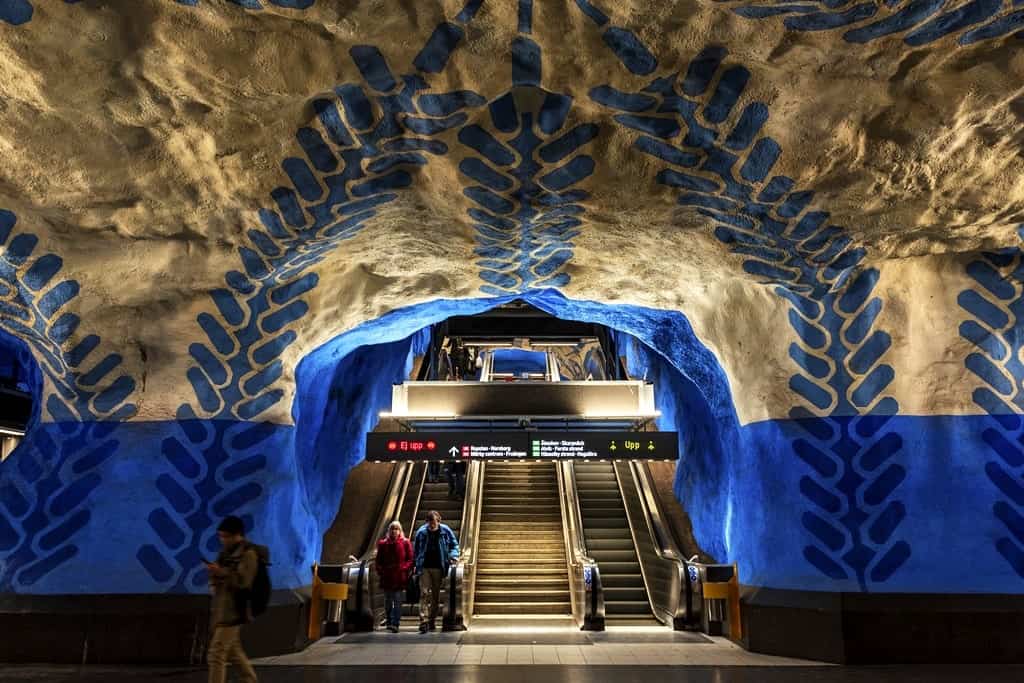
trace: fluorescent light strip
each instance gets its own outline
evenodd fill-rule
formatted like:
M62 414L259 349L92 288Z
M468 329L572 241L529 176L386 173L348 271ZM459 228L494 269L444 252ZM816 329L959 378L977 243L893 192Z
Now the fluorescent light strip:
M413 414L401 414L383 411L379 413L379 418L445 419L460 418L486 420L490 421L497 420L507 420L523 418L538 419L571 419L575 418L590 419L649 419L661 416L661 411L656 411L649 413L625 414L607 414L589 413L566 415L544 415L522 414L490 415L465 415L453 413Z
M461 416L454 413L443 413L421 414L401 414L389 412L380 412L379 417L383 419L388 418L417 418L421 419L432 418L456 418Z

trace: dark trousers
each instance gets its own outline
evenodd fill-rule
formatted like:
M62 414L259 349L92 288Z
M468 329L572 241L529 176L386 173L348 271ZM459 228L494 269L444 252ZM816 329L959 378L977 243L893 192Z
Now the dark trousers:
M385 590L385 611L387 626L400 627L404 591L400 589L398 590Z
M463 496L465 491L465 479L464 474L460 471L449 468L446 473L449 486L448 495L450 496L454 495Z

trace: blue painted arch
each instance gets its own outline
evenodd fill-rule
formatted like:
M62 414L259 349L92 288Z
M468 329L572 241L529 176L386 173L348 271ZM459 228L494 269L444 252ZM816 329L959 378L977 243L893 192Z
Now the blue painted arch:
M307 495L322 502L309 506L321 529L328 528L338 508L338 496L348 471L365 458L363 434L375 426L378 412L390 407L391 385L407 378L414 355L426 349L429 326L457 315L473 315L519 298L559 318L599 323L617 331L623 339L638 340L628 353L634 372L655 381L662 429L681 431L681 460L686 465L679 468L677 489L701 519L699 539L704 550L715 556L726 557L729 545L720 522L728 503L715 492L724 493L726 455L739 449L741 432L727 378L713 353L699 340L683 313L626 305L610 305L568 298L556 290L546 289L499 297L457 300L441 299L393 311L334 338L304 357L296 369L296 395L292 410L295 426L295 450ZM344 415L338 403L359 408ZM338 444L350 444L340 457Z

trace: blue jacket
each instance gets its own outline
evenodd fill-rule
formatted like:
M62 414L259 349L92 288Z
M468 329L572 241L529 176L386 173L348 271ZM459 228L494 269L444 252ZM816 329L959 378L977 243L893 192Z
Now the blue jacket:
M441 558L447 557L451 560L458 560L460 553L458 542L453 531L442 522L439 526L440 536L439 541ZM428 541L428 526L424 524L415 532L414 539L415 570L417 574L422 572L426 554Z

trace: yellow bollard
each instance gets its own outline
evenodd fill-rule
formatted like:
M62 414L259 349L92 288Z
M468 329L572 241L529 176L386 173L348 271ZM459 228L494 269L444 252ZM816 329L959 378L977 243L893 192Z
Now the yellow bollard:
M323 601L337 601L342 602L347 599L349 587L346 583L323 582L318 576L318 564L314 564L311 600L309 613L308 640L317 640L321 637L322 625L321 614Z
M344 601L347 599L349 586L343 583L335 583L321 582L320 587L321 599L331 601Z

